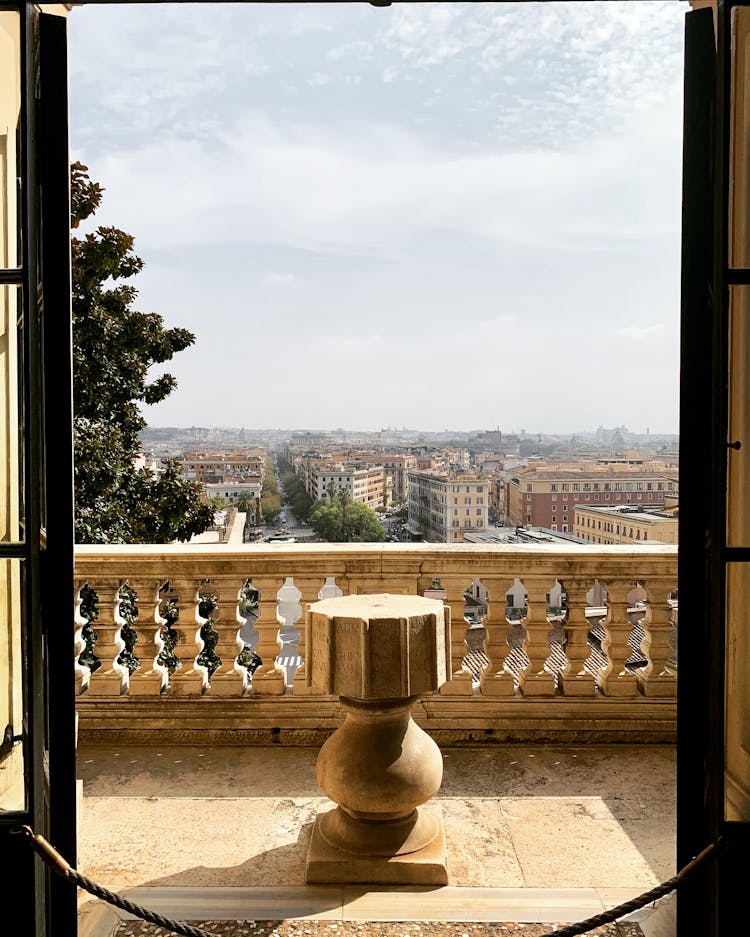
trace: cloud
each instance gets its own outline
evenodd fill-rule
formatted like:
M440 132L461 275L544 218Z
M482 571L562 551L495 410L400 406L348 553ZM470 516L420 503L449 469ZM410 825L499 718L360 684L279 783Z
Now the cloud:
M648 326L626 326L621 328L616 331L616 335L622 337L629 338L635 341L640 341L665 331L665 327L662 323L659 323Z
M666 423L676 425L680 209L682 3L622 2L495 4L397 4L384 10L365 5L253 6L84 6L70 15L72 151L108 190L98 220L132 231L145 262L139 304L197 332L198 344L173 362L181 389L147 418L164 422L245 423L248 398L258 424L459 426L469 412L474 425L504 423L553 429L568 425L650 422L655 398ZM233 345L281 349L207 388L200 375L225 358L228 335ZM610 361L625 340L635 343L626 392Z

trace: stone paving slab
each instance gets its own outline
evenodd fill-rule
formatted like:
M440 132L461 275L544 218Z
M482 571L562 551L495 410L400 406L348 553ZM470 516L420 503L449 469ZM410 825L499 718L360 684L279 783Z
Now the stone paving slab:
M445 818L450 886L493 888L625 888L641 892L675 873L675 748L667 745L539 745L469 746L443 749L444 775L439 797ZM80 811L79 869L102 886L245 887L302 886L305 881L305 858L315 813L326 802L315 782L316 749L276 746L264 748L162 748L151 746L110 748L79 744L78 773L83 789Z

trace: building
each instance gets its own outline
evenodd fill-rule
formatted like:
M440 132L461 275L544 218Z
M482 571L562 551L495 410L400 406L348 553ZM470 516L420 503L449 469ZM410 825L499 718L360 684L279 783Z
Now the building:
M266 452L263 448L239 450L188 450L183 453L182 466L185 477L199 481L204 484L220 481L226 476L245 477L258 477L262 483L265 473Z
M244 478L237 476L226 475L221 481L204 483L203 487L207 498L221 497L232 506L242 500L246 509L246 524L251 525L260 524L260 506L262 487L258 478Z
M603 544L626 544L652 542L678 544L678 517L673 510L649 511L629 506L602 506L576 505L574 509L574 521L573 532L575 536L592 543Z
M392 493L391 500L385 503L405 503L408 499L408 478L409 472L415 470L417 466L416 455L405 453L377 453L373 454L363 454L358 457L363 463L383 466L387 477L391 479L391 487Z
M668 495L676 495L679 487L675 467L663 462L635 463L598 462L564 463L533 463L512 473L506 482L505 509L508 523L513 526L533 525L568 532L572 531L574 520L574 510L577 505L606 506L622 504L649 508L664 507Z
M346 464L324 461L310 466L307 490L314 502L325 500L333 493L345 493L349 499L366 505L374 510L386 506L390 495L386 474L382 465L367 467L360 467L355 464Z
M411 533L429 542L455 543L463 541L467 532L480 532L486 530L488 521L489 491L489 480L478 475L425 472L410 472L409 478L408 527Z

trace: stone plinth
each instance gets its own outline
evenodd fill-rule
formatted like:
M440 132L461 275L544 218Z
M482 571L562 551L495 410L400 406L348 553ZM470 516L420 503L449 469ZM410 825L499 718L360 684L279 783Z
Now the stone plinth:
M316 819L307 859L307 882L350 882L400 884L447 884L445 836L440 805L428 802L438 792L442 779L442 756L436 744L411 718L411 709L420 694L435 692L447 679L450 656L450 611L439 601L416 596L388 595L352 595L313 603L306 612L306 641L309 663L306 675L307 684L339 696L347 718L321 749L317 765L317 780L325 794L339 806L321 812Z

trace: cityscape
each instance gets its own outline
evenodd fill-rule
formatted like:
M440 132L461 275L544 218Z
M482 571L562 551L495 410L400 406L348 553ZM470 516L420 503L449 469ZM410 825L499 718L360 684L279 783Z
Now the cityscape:
M676 544L679 512L679 445L677 435L634 433L622 425L559 435L507 432L500 429L432 432L390 427L374 432L339 429L321 431L216 427L147 427L142 430L139 465L158 475L166 460L176 460L184 477L202 485L202 496L214 508L214 525L192 539L204 542L231 543L348 542L504 543L629 544Z

